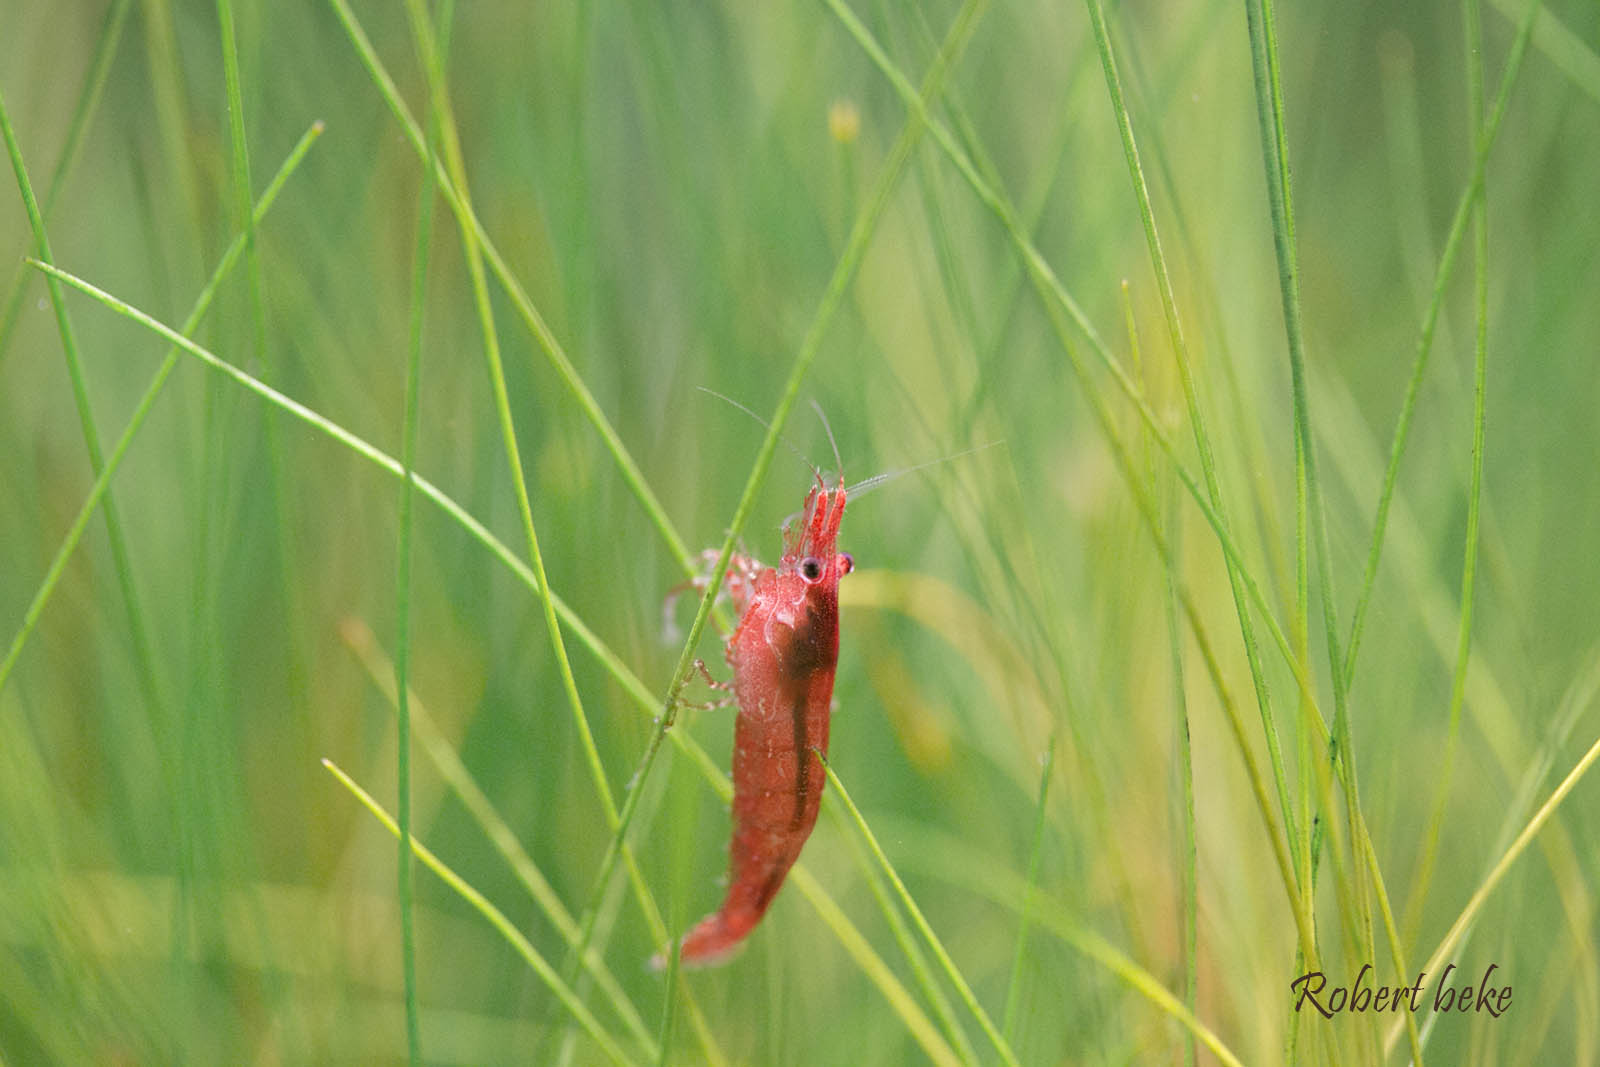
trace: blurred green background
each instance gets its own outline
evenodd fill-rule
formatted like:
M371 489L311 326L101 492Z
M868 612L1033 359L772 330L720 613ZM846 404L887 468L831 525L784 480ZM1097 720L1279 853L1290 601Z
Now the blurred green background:
M1287 985L1300 971L1295 924L1237 743L1186 622L1174 661L1168 576L1129 485L1153 498L1258 765L1267 751L1218 539L1078 330L1068 340L1093 370L1081 383L1009 236L941 148L923 135L877 220L784 431L820 467L834 464L811 399L828 414L848 480L999 442L853 501L840 540L861 569L845 583L832 763L963 977L1023 1062L1184 1062L1190 1032L1062 931L1089 931L1184 1001L1193 959L1195 1015L1244 1061L1381 1062L1390 1018L1295 1016ZM398 479L218 373L184 356L111 482L121 551L97 511L0 689L0 1060L16 1064L401 1062L407 1053L394 840L319 764L328 757L394 810ZM763 430L700 386L770 414L908 113L890 82L827 5L469 3L450 22L449 95L477 215L691 552L723 541ZM1475 254L1470 232L1455 261L1407 442L1348 704L1363 810L1413 973L1440 942L1515 836L1600 734L1600 420L1600 181L1600 8L1568 0L1544 6L1487 165L1487 407L1478 563L1458 744L1448 739L1472 466ZM1463 7L1453 4L1286 5L1276 12L1306 335L1307 385L1341 639L1348 636L1384 470L1444 244L1473 167ZM315 121L326 125L195 336L207 349L396 457L401 444L422 166L331 5L239 0L232 11L252 197ZM218 6L206 2L8 0L0 9L0 88L60 266L176 326L242 223ZM1295 466L1289 368L1243 5L1112 4L1110 28L1236 541L1284 632L1296 630ZM1102 68L1082 7L1005 3L986 8L933 106L1118 358L1142 384L1187 471L1201 470ZM589 904L612 833L561 684L539 597L456 520L418 498L413 542L411 684L427 714L571 915ZM890 1063L996 1053L960 1000L946 1019L872 890L882 881L853 824L824 813L803 862L883 967L876 973L792 883L732 964L680 977L663 1055L675 1063ZM662 598L686 573L504 289L490 282L511 412L549 585L660 703L680 650L662 637ZM1437 1062L1592 1063L1600 1056L1600 781L1582 779L1476 913L1456 974L1495 973L1516 992L1506 1015L1440 1018L1424 1049ZM11 644L94 480L62 345L20 195L0 198L7 331L0 349L0 639ZM438 1063L603 1062L533 969L476 911L420 865L416 876L417 996L425 1058ZM428 258L416 467L521 557L528 557L455 216L438 200ZM643 788L630 837L642 882L674 932L720 903L728 810L678 743L635 782L653 714L568 631L572 671L614 803ZM560 969L568 944L435 763L413 750L414 831ZM159 366L166 342L80 294L65 296L93 425L109 451ZM596 941L616 985L579 992L631 1060L654 1050L620 1020L627 1004L658 1040L668 983L644 964L661 947L622 872L603 892ZM958 4L856 4L855 13L912 85L922 82ZM427 110L428 85L403 5L358 0L353 11L414 116ZM1388 940L1370 960L1325 861L1314 914L1330 979L1348 984L1364 961L1394 983ZM767 561L812 476L780 446L743 537ZM1294 797L1309 739L1290 669L1254 618ZM1523 8L1498 0L1482 10L1484 80L1494 100ZM727 769L733 713L688 711L672 730ZM1335 707L1317 594L1305 660L1325 719ZM1105 403L1134 470L1119 469L1088 397ZM1184 715L1192 738L1193 808L1184 803ZM1447 750L1453 767L1437 825L1429 826ZM1041 894L1016 954L1028 878ZM1034 866L1041 773L1054 749ZM1185 890L1191 809L1198 877Z

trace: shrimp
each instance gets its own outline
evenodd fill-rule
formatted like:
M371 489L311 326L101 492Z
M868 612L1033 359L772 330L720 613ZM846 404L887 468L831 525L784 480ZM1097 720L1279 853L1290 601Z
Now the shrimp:
M832 490L819 473L799 516L785 527L783 556L775 569L741 559L742 580L732 583L730 594L741 618L726 644L725 656L733 672L732 693L738 708L732 764L734 791L729 883L723 905L688 932L681 945L681 960L687 965L705 966L725 961L764 916L814 828L825 778L819 752L826 755L838 648L838 581L855 566L850 554L836 551L836 540L848 493L841 476Z

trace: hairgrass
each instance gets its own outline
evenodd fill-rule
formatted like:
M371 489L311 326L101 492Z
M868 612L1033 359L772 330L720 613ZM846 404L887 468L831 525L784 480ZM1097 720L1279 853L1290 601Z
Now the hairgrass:
M23 609L0 669L7 774L0 869L17 911L0 939L0 1057L617 1061L986 1060L967 1028L1005 1062L1166 1057L1371 1063L1467 1056L1593 1061L1600 1038L1600 963L1593 948L1593 806L1569 801L1593 763L1593 640L1563 587L1582 588L1593 559L1549 547L1563 512L1542 497L1496 512L1493 489L1518 478L1513 413L1589 435L1568 365L1511 358L1593 335L1595 309L1543 260L1592 265L1593 225L1540 214L1595 158L1561 123L1592 121L1596 52L1535 2L1486 27L1465 0L1466 168L1402 380L1360 353L1394 351L1404 324L1329 264L1385 264L1390 215L1329 227L1349 189L1366 188L1360 134L1324 120L1313 39L1371 42L1362 8L1279 17L1269 0L1200 7L1173 30L1118 10L865 9L837 0L806 16L578 8L529 17L516 6L359 15L343 0L265 12L219 0L210 26L154 2L140 10L144 58L118 55L130 4L116 0L88 31L77 95L50 137L55 97L17 90L18 55L0 53L0 120L26 216L30 260L0 318L0 441L43 441L38 475L11 463L0 485L17 503L0 592ZM717 972L645 974L724 862L727 717L682 711L692 664L731 623L715 594L742 536L763 556L792 497L764 489L789 414L819 392L847 453L903 462L1003 438L1007 445L852 507L847 534L868 566L848 582L827 821L744 956ZM1496 962L1519 996L1502 1019L1297 1013L1287 983L1304 970L1430 987L1450 962L1467 972ZM1472 248L1470 388L1434 395L1425 372L1453 314L1452 275L1462 247ZM53 414L42 329L24 311L30 273L44 275L89 478L62 466L70 438ZM658 598L721 530L719 556L675 663L654 646ZM316 123L252 206L251 162L325 107L339 148L295 182ZM683 400L698 383L775 410L747 468L739 432ZM69 311L69 286L172 346L140 396L125 328ZM1455 195L1448 153L1393 144L1407 181ZM397 856L305 771L320 759L400 843ZM1595 478L1569 463L1538 486L1592 513ZM219 263L181 328L161 314L208 257ZM284 934L276 894L313 889L318 918ZM1264 186L1209 143L1247 146L1252 93ZM860 128L828 145L820 116L841 96L860 105ZM1431 11L1390 32L1435 51L1452 19ZM486 1023L524 1020L535 1039L518 1050L485 1042ZM315 929L331 933L311 970L276 964ZM75 160L124 158L142 199L97 168L74 175ZM372 495L349 455L399 478L399 497ZM42 205L24 160L60 145ZM1422 114L1435 102L1392 63L1384 76ZM352 922L372 892L394 897L394 922ZM184 354L211 369L157 405ZM1539 314L1523 313L1506 288L1537 273ZM458 250L435 242L434 196L457 225ZM1399 410L1383 457L1374 398ZM1403 218L1413 264L1433 226ZM1544 235L1543 245L1491 237L1491 223ZM1507 56L1491 103L1483 87L1497 43ZM1127 319L1127 359L1096 325ZM660 835L661 815L696 818L692 834ZM108 452L98 438L112 411L128 422ZM462 932L459 901L499 939ZM100 901L76 890L87 877L120 887ZM879 720L875 698L925 713ZM414 807L412 781L452 799ZM443 880L411 884L412 854ZM303 181L283 221L265 211ZM397 716L366 714L369 685ZM20 38L53 32L29 9ZM1366 299L1350 326L1327 310ZM1516 861L1538 837L1546 868ZM306 427L344 447L315 453ZM355 657L326 652L335 626Z

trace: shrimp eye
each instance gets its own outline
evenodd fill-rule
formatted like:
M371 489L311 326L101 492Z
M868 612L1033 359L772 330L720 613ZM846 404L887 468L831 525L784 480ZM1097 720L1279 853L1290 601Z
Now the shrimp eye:
M823 564L821 560L815 557L809 556L801 560L799 566L799 572L802 578L808 583L815 583L821 579L823 571Z
M838 554L838 563L839 571L841 575L852 573L854 565L853 558L848 552Z

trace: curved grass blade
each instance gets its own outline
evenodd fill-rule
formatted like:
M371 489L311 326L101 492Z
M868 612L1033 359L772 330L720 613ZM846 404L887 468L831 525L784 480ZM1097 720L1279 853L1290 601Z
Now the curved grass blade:
M464 158L444 71L442 53L420 0L408 0L407 10L417 47L421 54L438 115L443 158L461 208L459 231L479 322L499 426L514 485L517 506L562 687L590 774L615 845L606 858L613 864L619 856L625 860L640 905L655 931L665 931L626 840L626 827L609 784L566 651L547 578L518 445L484 267L483 251L475 227L464 224L472 209ZM570 985L574 983L599 911L595 906L580 924L580 935L562 969L563 981ZM596 906L608 882L611 868L603 861ZM635 789L623 804L630 811L640 794Z
M970 986L910 894L826 757L818 751L828 778L857 827L869 849L880 864L910 915L960 996L993 1044L1002 1061L1014 1067L1021 1067L1009 1044L978 1001Z
M1465 935L1487 899L1525 849L1587 772L1600 758L1600 739L1597 739L1533 816L1474 892L1449 930L1423 966L1424 979L1421 984L1424 991L1432 984L1426 978L1437 973L1437 969ZM1398 1039L1401 1025L1395 1023L1385 1037L1383 1048L1386 1056Z
M1488 308L1488 233L1486 208L1487 190L1484 183L1473 203L1472 214L1474 237L1474 381L1471 464L1461 579L1456 651L1448 709L1446 744L1426 831L1423 837L1423 854L1417 864L1405 916L1405 928L1409 936L1414 936L1432 876L1457 752L1471 646L1476 564L1478 555L1485 427ZM1469 115L1476 143L1482 137L1483 109L1482 33L1477 5L1469 0L1463 3L1469 90Z
M1332 557L1309 409L1309 390L1305 366L1305 343L1300 304L1300 281L1287 141L1271 0L1245 0L1258 123L1290 369L1297 484L1297 512L1306 518L1297 524L1297 568L1304 573L1308 557L1314 547L1316 577L1333 684L1334 714L1327 760L1336 768L1346 803L1355 859L1355 876L1347 894L1341 879L1344 918L1354 920L1358 959L1375 960L1375 939L1368 879L1381 883L1381 877L1367 866L1372 850L1362 844L1366 831L1353 755L1347 696L1349 685L1343 667L1332 573ZM1334 818L1332 806L1324 804L1325 826ZM1307 953L1306 967L1316 967L1317 956ZM1319 852L1317 836L1312 837L1312 856ZM1309 611L1308 600L1300 597L1300 610ZM1309 886L1303 898L1309 907Z
M965 889L1017 914L1030 913L1041 928L1110 972L1190 1032L1222 1063L1242 1067L1240 1058L1153 975L1117 947L1078 922L1063 905L1040 890L1028 887L1026 880L960 840L943 833L930 834L896 822L895 837L913 843L920 837L920 847L906 847L903 854L924 873ZM936 864L921 858L929 856L941 857Z
M848 816L835 805L830 805L830 815L851 846L861 873L920 989L953 1043L955 1052L963 1064L975 1065L980 1061L949 1000L929 969L926 957L891 898L875 865L875 860L868 855L858 836L850 831Z
M514 924L486 898L421 843L413 840L411 849L417 858L490 923L535 972L612 1062L622 1065L634 1063L580 1001ZM321 762L391 834L398 836L398 825L377 801L334 763L325 757Z
M1231 525L1210 437L1199 398L1172 281L1158 231L1143 168L1103 10L1098 0L1086 0L1091 24L1140 217L1189 418L1208 495L1221 523ZM1297 850L1299 835L1281 748L1281 743L1240 569L1230 556L1224 558L1242 639L1261 718L1271 771L1292 853Z
M398 689L398 647L395 662L388 663L371 629L362 620L350 619L342 627L340 633L388 704L398 712L403 702L409 713L409 726L432 765L486 835L493 847L563 939L570 945L576 941L577 926L558 895L474 779L417 694ZM655 1058L659 1050L638 1009L596 951L584 956L584 966L616 1009L618 1018L640 1044L647 1058Z

